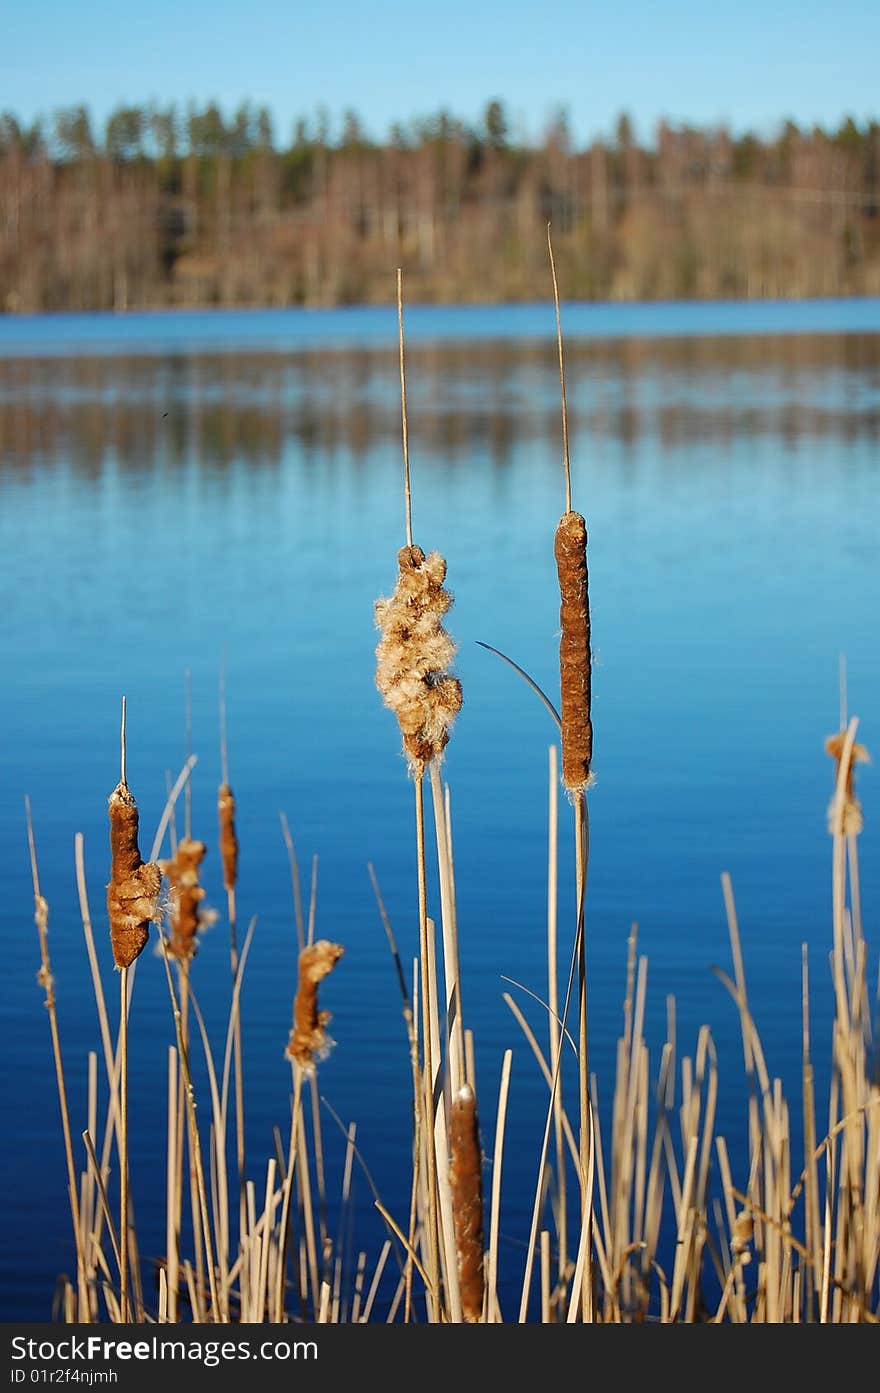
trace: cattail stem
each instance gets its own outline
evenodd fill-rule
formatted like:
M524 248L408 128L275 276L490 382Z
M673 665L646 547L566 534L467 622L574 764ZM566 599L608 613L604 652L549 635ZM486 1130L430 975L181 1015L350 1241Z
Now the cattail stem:
M239 1231L240 1241L246 1230L245 1135L242 1043L240 1009L237 1009L233 1023L233 1063L236 1119L236 1152L239 1183ZM233 988L237 977L239 962L236 931L236 898L234 886L227 891L230 932L230 959Z
M441 899L444 974L449 1085L455 1094L467 1081L466 1077L460 970L451 844L442 783L438 761L432 759L429 769L432 793Z
M174 1158L175 1182L173 1188L172 1210L169 1222L169 1226L176 1236L177 1261L179 1266L183 1211L183 1185L187 1122L186 1107L186 1089L182 1066L177 1073L178 1085L176 1104L176 1123L174 1131ZM183 964L178 964L180 976L180 993L177 1019L178 1031L178 1057L180 1061L181 1041L188 1046L188 978L184 981ZM176 1310L177 1300L176 1287L170 1292Z
M588 862L588 817L585 793L579 792L575 802L575 830L577 909L578 1035L579 1109L579 1145L581 1196L581 1224L591 1228L592 1218L588 1182L590 1163L590 1111L587 1024L587 986L584 913ZM587 1268L582 1286L583 1319L589 1319L592 1293L589 1272L591 1245L588 1235L585 1249Z
M228 786L229 782L226 694L226 667L224 658L221 664L219 678L219 713L220 735L221 776L222 784Z
M129 1321L128 1298L128 1235L129 1215L128 1134L128 966L123 966L120 971L120 1034L119 1123L120 1205L119 1238L120 1297L120 1318L123 1325Z
M301 1124L301 1101L303 1069L292 1059L293 1101L287 1163L282 1188L282 1202L275 1284L275 1321L280 1324L284 1318L284 1299L287 1257L287 1249L289 1241L291 1199L298 1148L298 1131Z
M556 745L549 747L548 860L547 928L548 948L548 1015L550 1067L557 1081L553 1100L558 1202L557 1219L558 1241L558 1289L561 1300L564 1296L568 1265L567 1234L567 1198L566 1167L563 1134L563 1084L561 1072L561 1052L562 1042L559 1019L557 945L558 939L558 763Z
M428 1225L427 1230L428 1250L426 1266L431 1280L430 1304L434 1306L433 1319L438 1322L441 1318L440 1287L439 1238L434 1095L435 1065L432 1040L434 1027L432 1018L430 980L434 969L430 961L428 936L423 776L420 772L414 780L415 803L419 930L422 985L423 1041L424 1080L423 1085L424 1111L424 1133L426 1160L428 1203Z
M415 1078L414 1110L415 1116L413 1143L413 1171L410 1198L409 1220L407 1229L408 1243L404 1274L404 1324L410 1324L412 1308L413 1262L412 1256L415 1246L418 1217L418 1202L421 1173L422 1121L422 1101L417 1068Z
M559 1087L561 1072L561 1050L557 1055L550 1085L550 1099L546 1115L533 1204L530 1233L527 1249L518 1322L526 1323L535 1254L537 1249L540 1217L544 1194L544 1180L557 1091ZM578 889L579 921L571 956L560 1024L560 1033L564 1038L574 987L576 966L579 962L583 925L582 914L584 894ZM589 1170L581 1176L581 1196L589 1192ZM582 836L584 876L587 863L586 844ZM580 1098L585 1096L583 1083L581 1079ZM587 1108L587 1126L592 1124ZM584 835L586 831L586 818L584 818ZM585 1227L582 1225L582 1241ZM580 1168L580 1153L577 1162ZM583 1131L583 1110L581 1119Z
M575 836L577 903L578 1011L578 1053L579 1057L581 1146L582 1152L589 1129L588 1062L586 990L586 961L584 923L584 907L587 873L588 839L588 819L585 796L581 793L575 800Z
M565 378L562 334L558 285L551 236L551 224L547 224L547 241L553 287L557 330L557 340L562 410L563 448L566 494L566 513L572 510L572 501Z
M397 268L397 293L400 383L401 390L402 442L403 447L405 515L407 545L411 547L413 543L411 503L411 489L408 444L408 436L404 344L402 282L402 270Z
M225 661L221 666L219 688L221 783L218 792L218 815L220 830L220 850L227 898L230 941L230 960L233 989L238 971L236 887L239 849L235 823L235 801L229 780ZM239 1183L239 1235L240 1245L247 1228L247 1208L245 1174L245 1146L242 1042L240 1014L236 1013L233 1026L233 1055L236 1126L236 1152Z
M403 1005L402 1010L408 1038L413 1089L413 1172L411 1188L409 1221L407 1230L408 1242L404 1274L404 1324L409 1324L411 1316L413 1273L412 1252L414 1248L418 1216L418 1197L421 1162L422 1114L418 1035L416 1019L418 1000L418 978L413 983L413 1003L410 999L399 953L391 925L372 864L368 862L368 871L395 966Z
M413 1131L413 1169L410 1200L409 1222L407 1231L408 1243L404 1276L404 1324L410 1323L412 1309L413 1261L418 1223L419 1198L422 1181L422 1141L424 1134L424 1109L419 1058L418 1023L419 1001L419 970L418 961L413 959L413 980L412 1005L407 1022L410 1045L410 1055L413 1089L414 1126ZM406 988L400 975L406 1003Z
M166 1176L166 1232L167 1320L172 1323L176 1322L178 1305L180 1260L180 1237L179 1214L176 1195L180 1180L179 1169L177 1165L178 1109L178 1057L175 1047L171 1044L168 1051L167 1161Z
M191 757L192 731L192 695L191 670L186 668L185 677L185 723L186 761ZM192 782L188 779L185 790L185 838L190 840L192 821Z
M195 1266L196 1288L201 1300L204 1290L204 1272L201 1248L200 1221L193 1184L194 1176L194 1164L191 1149L187 1118L187 1090L185 1076L181 1070L180 1082L179 1141L180 1170L179 1174L178 1197L182 1211L184 1176L185 1170L189 1181L189 1194L193 1233L193 1247ZM189 1014L190 981L189 976L189 959L183 958L177 961L179 1001L180 1005L180 1032L184 1050L188 1060L190 1049Z

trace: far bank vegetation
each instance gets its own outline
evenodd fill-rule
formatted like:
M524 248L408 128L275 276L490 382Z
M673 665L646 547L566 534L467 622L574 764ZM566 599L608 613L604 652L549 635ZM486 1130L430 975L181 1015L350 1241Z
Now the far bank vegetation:
M512 131L502 105L495 100L475 126L444 113L392 128L382 140L370 137L353 111L336 121L323 111L280 138L266 109L245 103L231 116L214 105L184 110L131 106L114 111L99 132L85 106L62 110L28 127L11 114L0 116L0 312L76 311L214 305L317 306L388 302L388 264L406 264L411 303L546 300L545 227L551 221L567 298L588 300L747 299L880 294L880 124L845 121L836 130L802 129L787 121L772 137L661 123L648 141L639 139L625 114L608 137L578 144L562 114L533 142Z

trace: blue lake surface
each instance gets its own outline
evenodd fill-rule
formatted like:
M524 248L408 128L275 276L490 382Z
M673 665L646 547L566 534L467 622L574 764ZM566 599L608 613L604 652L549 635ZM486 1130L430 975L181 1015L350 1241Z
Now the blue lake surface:
M392 589L404 533L396 313L376 309L0 319L0 877L5 961L0 996L4 1045L0 1318L48 1319L57 1273L71 1270L72 1246L48 1023L35 973L39 964L23 802L31 799L76 1140L85 1126L88 1050L101 1050L74 877L74 834L82 832L92 912L112 1018L118 1008L103 906L108 864L106 798L118 779L119 698L128 696L128 779L140 805L144 853L185 753L185 672L191 672L193 727L192 831L210 844L204 880L220 920L204 937L192 979L217 1051L222 1053L229 987L225 902L216 843L219 669L226 662L231 780L238 802L240 926L258 916L243 996L249 1174L261 1194L274 1134L289 1118L288 1036L297 957L290 875L278 814L288 816L306 892L317 856L316 934L345 943L346 955L321 992L337 1045L319 1070L320 1092L345 1123L357 1122L357 1145L388 1208L407 1214L410 1137L409 1065L397 983L366 867L374 866L406 966L418 949L412 796L395 725L374 687L373 601ZM676 1001L679 1054L693 1054L700 1025L709 1024L720 1062L719 1128L742 1157L748 1096L736 1010L711 967L731 963L719 875L733 875L752 1005L771 1070L789 1087L797 1135L801 1036L801 944L810 952L814 1059L821 1084L830 1060L830 842L825 824L833 770L822 743L839 725L839 657L846 656L849 713L875 756L880 705L880 300L804 304L564 306L574 504L588 519L594 666L595 787L590 794L591 854L587 912L591 1053L602 1108L610 1101L631 924L648 959L648 1033L656 1070L670 994ZM557 364L552 306L409 310L407 373L415 541L446 555L464 703L444 763L452 804L465 1024L474 1031L484 1150L490 1157L502 1051L514 1048L502 1223L502 1288L515 1315L546 1101L534 1059L501 995L510 990L543 1040L543 1010L505 977L546 995L547 752L555 729L534 693L478 641L503 649L557 699L558 601L552 537L564 504ZM165 1078L172 1027L161 961L148 950L138 966L131 1034L133 1195L145 1260L164 1253ZM875 766L860 768L862 892L872 982L876 981L879 817ZM560 959L566 966L573 933L570 808L560 796ZM376 1256L385 1236L362 1172L355 1171L359 1245ZM340 1191L344 1142L328 1109L324 1121L331 1203Z

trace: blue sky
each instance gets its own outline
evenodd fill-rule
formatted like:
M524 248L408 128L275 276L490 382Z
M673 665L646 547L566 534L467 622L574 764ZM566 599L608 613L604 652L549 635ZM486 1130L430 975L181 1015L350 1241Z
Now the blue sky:
M876 0L740 0L736 5L684 0L545 0L540 6L516 0L451 0L436 6L343 0L317 5L291 0L153 0L149 6L108 0L1 0L0 106L26 119L84 100L100 122L116 104L216 99L229 112L245 97L270 106L278 135L286 141L298 114L312 115L321 104L337 117L347 106L357 109L371 135L384 136L391 122L433 112L444 106L467 120L476 120L490 97L503 99L517 134L538 137L554 111L564 106L578 141L611 130L616 113L628 109L640 138L649 138L659 117L770 133L788 115L802 123L834 124L849 113L861 122L879 114L880 6Z

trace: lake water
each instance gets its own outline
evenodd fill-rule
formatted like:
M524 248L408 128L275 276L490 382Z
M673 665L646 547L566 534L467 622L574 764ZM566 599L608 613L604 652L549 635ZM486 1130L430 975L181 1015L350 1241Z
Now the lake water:
M81 831L105 985L116 1008L102 897L108 871L106 798L118 778L119 697L128 695L128 779L140 803L144 852L185 752L185 671L192 672L194 833L212 844L204 872L210 905L225 909L216 844L219 670L226 661L230 760L241 844L240 919L258 918L243 999L248 1105L248 1168L261 1194L273 1130L289 1117L288 1037L296 951L290 877L278 813L287 812L306 886L317 856L317 934L345 943L347 953L322 993L337 1044L319 1072L322 1095L356 1132L361 1153L387 1206L406 1216L410 1114L408 1059L394 972L367 873L373 863L406 963L417 948L412 799L395 722L374 689L373 599L391 590L403 523L396 315L390 310L0 319L0 727L3 733L0 830L4 963L0 999L5 1047L0 1317L48 1319L56 1275L71 1268L72 1248L48 1025L42 1003L22 800L31 797L76 1139L85 1125L86 1055L100 1044L76 898L73 836ZM747 1099L735 1009L710 967L730 964L719 875L734 877L751 998L771 1068L799 1095L801 943L810 947L815 1064L827 1073L829 1044L830 844L825 825L833 771L822 742L839 724L839 656L846 655L849 709L876 755L879 702L880 300L796 305L564 307L574 504L588 519L593 642L595 759L588 908L591 1050L602 1105L609 1099L631 923L649 960L649 1038L660 1042L669 993L677 998L679 1051L692 1054L700 1024L710 1024L720 1060L719 1128L740 1153ZM516 1293L543 1124L543 1084L501 993L512 990L543 1039L542 1009L503 977L545 994L547 750L555 729L534 693L478 641L503 649L556 699L558 605L552 536L564 503L553 311L551 306L409 311L407 363L415 541L447 556L464 704L445 761L453 808L465 1023L474 1029L484 1148L490 1154L502 1050L514 1047L502 1231L503 1289ZM148 951L139 964L131 1030L133 1193L143 1254L164 1252L165 1067L172 1032L161 962ZM194 986L219 1051L228 1001L226 930L221 916L196 958ZM879 879L876 773L863 769L862 896L875 976ZM572 938L570 810L561 798L561 958ZM360 1243L376 1255L384 1235L362 1174L355 1174ZM343 1142L328 1110L324 1121L331 1195L338 1194Z

